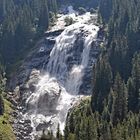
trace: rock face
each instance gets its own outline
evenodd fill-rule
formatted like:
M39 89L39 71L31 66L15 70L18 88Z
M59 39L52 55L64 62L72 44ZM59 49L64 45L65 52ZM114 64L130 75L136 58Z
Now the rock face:
M36 86L35 84L35 90L33 92L31 91L32 94L30 94L29 98L26 98L27 108L27 110L32 111L32 108L36 108L35 112L39 114L41 113L45 115L47 115L49 113L54 111L57 105L57 103L61 93L61 89L57 82L55 78L52 78L50 81L50 77L47 75L46 75L43 80L40 76L40 80ZM45 83L44 85L44 81L45 79Z
M96 15L91 15L88 13L82 16L76 16L75 13L71 13L69 16L73 17L76 22L73 24L65 28L54 31L50 31L45 33L45 37L39 42L37 44L28 57L27 57L17 73L11 81L9 85L12 89L16 89L14 92L18 97L16 101L18 105L17 110L13 115L17 118L13 125L18 140L23 139L34 139L35 135L36 134L47 128L52 130L55 132L59 122L60 128L63 131L68 110L71 108L74 103L78 101L82 97L78 95L86 95L91 93L92 81L92 72L93 66L100 51L99 46L103 39L102 37L98 38L99 27L89 22L93 16L96 20ZM64 20L65 16L58 20L59 21Z

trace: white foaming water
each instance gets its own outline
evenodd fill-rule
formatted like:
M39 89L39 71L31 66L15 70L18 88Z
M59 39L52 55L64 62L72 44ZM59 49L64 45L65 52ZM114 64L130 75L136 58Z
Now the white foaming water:
M86 13L85 15L81 16L76 16L74 10L69 6L70 15L75 21L75 23L65 28L65 30L56 38L56 42L50 54L49 62L46 67L46 74L40 77L40 81L36 86L36 91L30 95L26 102L28 111L25 115L25 117L30 118L34 129L35 134L36 128L40 129L42 128L38 128L40 124L45 124L47 128L53 130L55 133L59 122L61 131L65 130L64 129L65 122L68 111L72 106L75 102L79 101L82 96L79 96L79 89L82 83L82 79L84 75L84 70L88 65L89 59L89 55L91 47L92 42L96 40L99 28L92 24L88 23L91 17L90 13ZM75 47L75 43L79 34L83 34L82 39L84 42L82 51L78 52ZM69 64L68 59L70 57L75 60L75 52L79 55L80 59L73 61L71 68L69 68ZM57 22L61 21L65 19L66 15L63 15Z

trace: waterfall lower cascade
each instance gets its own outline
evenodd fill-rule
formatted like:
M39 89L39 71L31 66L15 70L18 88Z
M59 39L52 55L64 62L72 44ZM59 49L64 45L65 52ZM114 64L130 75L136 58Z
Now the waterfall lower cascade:
M56 26L64 22L65 16L73 17L74 23L68 26L66 26L63 32L55 38L55 44L52 49L50 53L49 60L44 66L43 74L40 74L39 81L36 85L36 88L34 92L30 92L30 94L26 102L27 110L23 117L30 119L32 123L32 127L34 128L34 135L37 131L43 132L40 130L45 128L53 131L55 134L59 122L61 132L63 132L65 124L66 117L68 112L70 108L84 96L80 89L83 82L83 77L85 76L85 72L91 61L90 54L91 49L94 45L97 39L97 35L100 28L94 24L93 20L96 20L96 15L91 15L89 12L81 16L76 14L70 7L69 9L70 13L67 15L62 15L58 18L58 22ZM53 27L54 30L58 27ZM94 63L94 58L91 62Z

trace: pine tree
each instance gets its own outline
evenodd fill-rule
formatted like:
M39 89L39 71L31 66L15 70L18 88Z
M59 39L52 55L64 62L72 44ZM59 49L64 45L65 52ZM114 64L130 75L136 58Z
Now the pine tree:
M114 105L113 103L112 115L113 119L112 117L112 122L116 125L119 121L123 121L123 119L127 116L128 108L128 101L127 103L128 98L128 94L127 89L124 82L122 80L119 74L117 74L115 80L114 87L113 91L114 89L115 98Z
M39 28L41 31L41 32L45 30L47 30L47 29L49 26L49 18L48 5L46 0L43 0L42 3L41 8L41 12L39 18Z
M97 63L95 67L94 78L94 83L93 85L94 87L92 99L92 107L94 110L95 111L99 111L101 113L103 111L103 107L105 102L105 100L108 96L112 82L112 74L110 65L108 61L108 57L106 56L101 56L97 62Z
M68 138L69 132L68 128L69 130L67 123L66 123L64 131L64 140L67 140Z
M4 101L2 95L2 94L4 90L5 82L6 82L4 78L5 74L4 75L4 70L1 64L0 65L0 115L3 115L4 111Z
M57 129L56 138L59 140L60 140L60 125L58 123Z
M137 103L136 100L137 102L136 98L137 96L135 92L135 88L134 83L132 79L133 78L129 78L127 83L128 91L128 106L129 110L133 111L137 108L135 108L137 105Z
M134 86L134 92L133 93L135 96L133 100L134 103L135 101L135 107L136 111L139 111L139 105L138 107L139 103L140 94L139 96L140 90L140 54L135 54L133 60L133 65L132 74L132 78Z
M52 4L48 4L48 0L27 0L23 1L15 0L1 0L0 3L0 52L2 56L2 58L5 63L7 67L7 71L9 72L9 70L18 59L22 60L24 56L19 54L21 54L21 53L26 55L26 50L30 50L28 49L32 47L40 35L41 37L48 28L49 26L49 20L50 22L49 15L50 9L54 9L54 14L57 10L56 9L57 5L56 0L51 1L53 2L53 6ZM53 18L53 22L55 17L55 16L51 19L52 20Z
M71 133L74 133L74 129L75 129L74 125L74 121L73 114L70 115L69 124L69 129Z
M4 103L1 93L0 95L0 115L3 115L4 113Z

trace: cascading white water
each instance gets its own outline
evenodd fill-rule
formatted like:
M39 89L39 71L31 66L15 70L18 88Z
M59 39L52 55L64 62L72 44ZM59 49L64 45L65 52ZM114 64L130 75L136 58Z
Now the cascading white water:
M60 124L60 128L63 132L66 116L72 105L80 99L79 93L79 89L82 83L82 79L85 73L83 72L88 65L89 59L89 55L91 47L92 42L96 40L99 28L93 24L88 22L92 16L88 13L82 16L76 16L73 12L75 11L70 10L72 14L68 15L74 18L75 23L65 28L65 30L56 38L56 42L50 54L49 62L47 63L45 71L46 71L46 75L40 76L40 80L36 86L36 91L30 95L26 102L27 104L27 112L24 116L30 119L35 132L39 124L46 124L47 127L55 132L57 127L58 123ZM77 46L83 51L78 51L80 50L74 47L77 39L81 33L81 38L83 42L83 46ZM64 14L64 18L62 15L61 20L66 17ZM74 58L78 56L78 60Z

